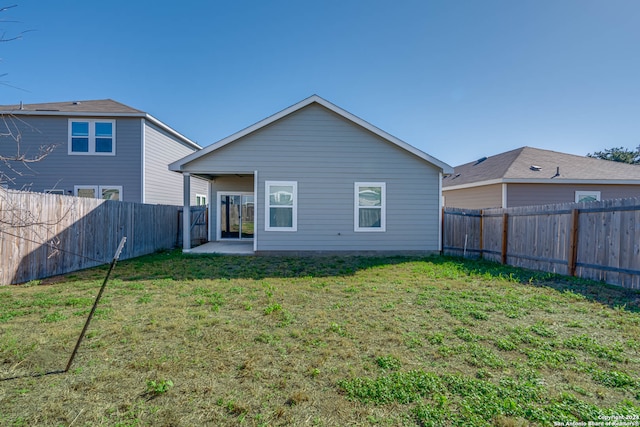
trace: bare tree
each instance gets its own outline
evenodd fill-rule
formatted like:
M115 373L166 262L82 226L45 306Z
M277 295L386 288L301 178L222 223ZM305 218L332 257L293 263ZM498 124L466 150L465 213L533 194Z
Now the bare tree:
M56 144L44 144L36 148L23 149L22 142L23 132L26 128L31 132L39 133L39 131L15 115L6 112L0 115L0 184L5 183L13 183L16 176L21 176L27 171L33 171L31 165L42 160L55 149ZM19 40L27 31L23 31L13 35L7 33L4 29L0 27L0 44L6 42ZM17 5L11 5L9 6L0 6L0 14L4 13L11 9L17 7ZM0 25L18 22L5 19L0 19ZM2 85L13 87L3 80ZM0 74L0 77L4 77L8 74Z
M18 33L17 35L13 36L7 36L4 30L0 30L2 31L2 35L0 37L0 42L5 42L20 39L24 33L25 32ZM9 6L0 6L0 13L3 13L10 9L17 7L17 5L11 5ZM10 21L3 19L0 22L4 23L7 22L16 22L14 21Z
M29 228L32 235L36 237L40 243L48 245L55 250L60 242L54 237L49 236L53 226L61 221L67 215L68 210L59 217L46 220L42 213L24 206L13 192L4 188L6 184L15 182L15 178L33 170L32 165L43 160L56 148L57 144L45 144L35 148L30 144L25 148L22 143L24 132L40 134L38 130L11 112L0 112L0 239L6 234L14 235L24 228ZM19 40L26 31L21 32L16 35L7 35L6 31L0 27L0 46L5 42ZM0 6L0 14L4 13L17 5ZM0 25L13 22L5 19L0 19ZM3 80L0 85L13 87ZM6 73L0 75L0 77L5 77Z
M13 183L16 176L20 176L24 174L26 170L33 171L31 165L41 161L45 158L56 148L57 144L45 144L41 145L35 150L31 151L23 149L21 143L24 128L28 128L34 132L40 133L37 129L12 114L2 114L0 117L0 183ZM18 169L17 165L24 166Z

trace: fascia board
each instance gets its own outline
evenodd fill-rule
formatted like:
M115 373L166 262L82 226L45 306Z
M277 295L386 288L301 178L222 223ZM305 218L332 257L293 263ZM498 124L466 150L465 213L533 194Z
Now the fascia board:
M445 175L453 173L453 167L437 159L384 131L362 119L348 112L316 95L315 95L310 98L316 98L311 101L315 102L353 122L382 138L388 140L401 148L430 163L440 168Z
M510 179L504 179L503 182L508 183L518 183L541 184L550 184L554 185L561 184L575 184L598 185L640 185L640 179L554 179L549 178L535 179L524 179L512 178Z
M9 110L7 111L0 111L0 115L29 116L53 116L76 117L144 117L149 114L144 113L135 113L113 112L83 112L77 111L71 112L47 110Z
M266 126L315 102L331 111L383 138L424 160L440 168L445 175L453 173L453 167L431 156L395 137L387 133L365 121L316 95L313 95L287 108L217 142L196 153L190 155L169 165L170 170L178 171L182 170L184 165L200 157L208 154L227 145L228 144Z
M180 139L197 150L201 150L202 148L200 145L193 141L174 129L167 125L163 122L148 114L145 114L145 118L150 122L161 128L174 136L179 139Z
M169 169L175 171L182 171L184 165L196 159L206 155L227 145L230 143L235 141L284 117L304 107L312 102L307 102L313 97L310 97L273 115L218 141L199 151L191 154L169 165Z
M443 192L451 190L456 190L472 188L503 183L526 184L539 184L552 185L567 184L602 185L640 185L640 180L597 180L575 179L523 179L512 178L508 179L499 179L483 181L459 185L443 187Z
M443 192L451 190L457 190L484 186L504 183L505 181L502 179L493 179L495 180L490 180L470 183L457 185L453 186L443 186Z
M73 117L80 117L119 118L143 118L161 128L191 146L197 150L203 149L200 145L183 135L163 122L159 120L147 113L97 112L76 112L54 111L10 110L12 111L0 111L0 115L29 116L50 116Z

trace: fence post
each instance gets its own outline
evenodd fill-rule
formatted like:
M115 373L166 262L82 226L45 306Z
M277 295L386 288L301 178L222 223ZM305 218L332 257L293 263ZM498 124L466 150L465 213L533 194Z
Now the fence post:
M440 255L442 256L444 255L445 239L445 215L446 213L444 205L442 208L442 213L441 222L440 227L441 225L441 230Z
M503 222L502 245L502 258L501 260L503 265L508 263L507 262L508 237L508 213L504 213L503 216Z
M568 274L571 276L575 276L576 272L577 256L578 243L579 227L579 209L572 209L572 217L570 239L568 259Z
M484 217L484 210L480 210L479 229L479 258L482 259L483 257L483 237Z

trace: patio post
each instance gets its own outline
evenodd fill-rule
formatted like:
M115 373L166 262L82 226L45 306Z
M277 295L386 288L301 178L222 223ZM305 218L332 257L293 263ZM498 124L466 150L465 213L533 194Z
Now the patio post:
M183 250L187 250L191 249L191 233L190 222L191 218L190 207L190 197L191 193L190 188L190 173L183 173L183 239Z

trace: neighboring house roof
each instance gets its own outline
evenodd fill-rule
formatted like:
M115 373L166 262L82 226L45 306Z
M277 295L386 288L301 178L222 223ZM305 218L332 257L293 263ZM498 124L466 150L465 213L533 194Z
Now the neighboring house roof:
M7 105L0 106L0 110L4 111L9 111L14 114L24 112L56 112L73 113L77 112L88 113L104 113L139 114L143 114L143 111L136 109L110 99L102 100L75 101L46 103Z
M313 95L259 122L225 138L205 148L169 165L169 170L181 171L183 166L194 160L213 152L241 138L267 126L293 113L314 103L318 104L373 133L378 136L432 164L442 170L445 175L453 172L453 168L449 165L433 157L397 138L387 133L365 121L322 98L317 95Z
M443 180L443 190L463 188L500 183L567 183L640 184L640 166L611 161L528 147L522 147L517 149L454 167L454 173Z
M48 103L26 104L0 105L0 115L43 116L90 117L138 117L143 118L178 138L187 144L197 149L202 149L199 145L166 124L145 112L128 106L110 99L96 100L72 101Z

